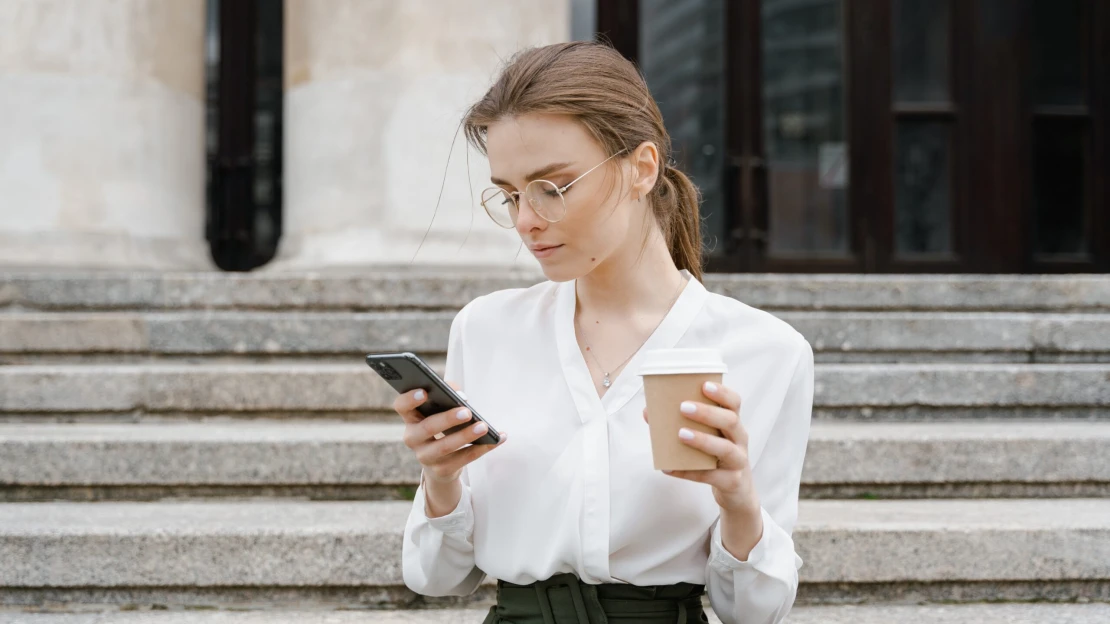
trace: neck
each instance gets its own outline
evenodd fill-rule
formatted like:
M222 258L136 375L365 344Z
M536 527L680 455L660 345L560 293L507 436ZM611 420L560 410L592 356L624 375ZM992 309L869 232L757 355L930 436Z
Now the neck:
M577 281L577 292L579 317L594 319L635 318L645 314L663 313L669 308L686 281L675 264L660 233L655 229L642 256L638 247L613 255Z

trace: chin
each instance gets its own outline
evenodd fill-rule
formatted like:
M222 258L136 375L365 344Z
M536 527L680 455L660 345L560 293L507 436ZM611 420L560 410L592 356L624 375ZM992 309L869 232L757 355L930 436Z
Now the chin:
M558 265L547 265L541 262L540 267L545 277L549 280L555 282L561 282L570 281L582 276L587 272L577 268Z
M547 267L541 267L544 275L548 280L555 282L563 282L573 280L577 275L567 271L558 269L554 269Z

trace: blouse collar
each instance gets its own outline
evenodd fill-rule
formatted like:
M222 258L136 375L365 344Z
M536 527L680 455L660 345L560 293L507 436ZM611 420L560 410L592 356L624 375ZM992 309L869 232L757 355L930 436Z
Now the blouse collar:
M670 310L651 335L614 379L602 398L598 396L582 352L577 343L574 324L576 280L571 280L558 284L555 312L555 334L562 371L583 422L597 415L611 415L623 407L642 387L642 379L637 373L641 361L648 350L674 347L689 328L707 299L708 291L688 270L682 268L681 273L687 278L687 282Z

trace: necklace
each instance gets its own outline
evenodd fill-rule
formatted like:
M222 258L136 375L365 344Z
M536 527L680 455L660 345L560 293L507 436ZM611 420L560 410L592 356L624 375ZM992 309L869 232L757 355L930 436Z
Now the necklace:
M683 287L687 284L687 280L684 278L669 306L667 311L641 344L623 361L611 370L615 370L619 369L633 357L646 342L667 316L674 304L682 293ZM611 386L610 372L606 372L604 367L597 358L587 340L584 332L578 324L577 319L575 319L575 324L578 328L588 352L598 366L604 373L602 385L606 388Z

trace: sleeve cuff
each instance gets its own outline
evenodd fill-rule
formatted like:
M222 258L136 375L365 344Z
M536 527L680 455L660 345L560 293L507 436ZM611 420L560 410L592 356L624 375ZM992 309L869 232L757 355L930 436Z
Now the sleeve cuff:
M761 514L763 522L763 534L744 562L738 559L723 547L719 518L714 524L711 537L710 556L710 564L724 571L753 570L769 572L768 568L772 567L779 556L789 556L796 570L801 567L802 559L795 553L793 541L775 522L765 509L761 508Z
M469 535L473 528L473 517L470 488L464 481L462 485L462 491L459 502L454 510L443 516L432 518L427 517L427 508L426 491L424 487L423 473L421 479L421 484L416 494L417 507L420 514L425 519L429 526L446 534L455 535Z

